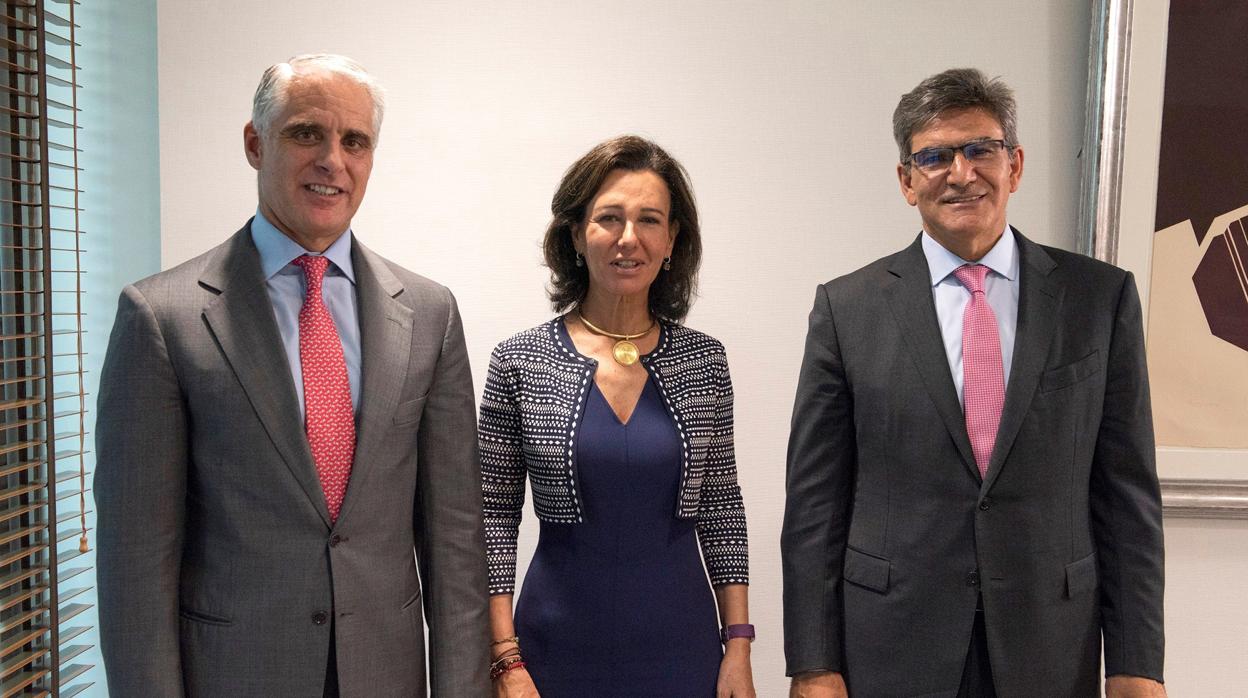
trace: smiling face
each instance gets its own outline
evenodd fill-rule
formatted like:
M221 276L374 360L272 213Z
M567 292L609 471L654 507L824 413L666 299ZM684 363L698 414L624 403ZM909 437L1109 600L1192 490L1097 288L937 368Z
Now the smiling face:
M243 131L248 161L258 172L260 212L282 232L310 251L322 252L347 229L364 196L372 166L376 134L373 129L373 103L367 90L349 78L322 70L291 77L280 109L265 133L260 134L250 122Z
M991 162L971 164L958 152L948 170L930 176L914 166L899 165L897 170L903 195L909 204L918 208L926 231L941 245L968 261L978 260L991 249L1005 228L1007 202L1010 194L1017 190L1023 169L1023 151L1016 146L1011 157L1007 150ZM1005 138L1001 126L989 112L978 108L946 110L911 137L911 152L933 147L953 147L977 140Z
M664 258L671 255L678 227L670 221L670 193L664 180L651 170L634 171L618 169L609 174L587 207L586 221L574 231L574 247L584 256L590 280L587 302L597 299L626 299L639 302L645 307L650 287L660 272Z

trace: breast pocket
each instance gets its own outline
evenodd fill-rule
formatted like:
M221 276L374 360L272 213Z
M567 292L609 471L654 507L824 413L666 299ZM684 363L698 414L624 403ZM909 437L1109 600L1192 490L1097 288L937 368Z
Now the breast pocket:
M1098 349L1094 349L1089 354L1074 362L1048 370L1041 375L1040 384L1040 392L1052 392L1078 383L1100 372L1101 370L1100 353Z

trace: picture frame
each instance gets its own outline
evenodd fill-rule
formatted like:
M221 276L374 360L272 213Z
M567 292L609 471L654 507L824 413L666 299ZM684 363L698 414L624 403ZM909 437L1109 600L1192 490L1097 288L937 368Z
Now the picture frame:
M1099 0L1094 4L1089 49L1088 89L1079 224L1079 251L1134 272L1147 320L1158 181L1158 167L1165 82L1169 3L1165 0ZM1158 446L1157 455L1164 511L1167 517L1248 519L1248 450L1173 446Z

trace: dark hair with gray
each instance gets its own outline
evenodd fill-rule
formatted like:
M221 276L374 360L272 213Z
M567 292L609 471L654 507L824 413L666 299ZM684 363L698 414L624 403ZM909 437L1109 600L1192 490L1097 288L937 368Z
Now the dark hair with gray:
M583 302L589 290L590 280L587 267L577 265L573 237L577 229L586 223L590 204L606 179L614 170L651 171L663 179L669 191L671 203L669 223L679 226L668 270L661 270L649 291L649 309L653 315L671 322L681 322L687 314L695 293L701 258L700 230L695 202L687 173L681 165L657 144L635 135L624 135L600 143L575 162L565 173L551 203L552 219L546 231L543 244L545 265L552 271L548 294L555 312L562 312Z
M913 134L925 127L941 113L950 109L980 108L986 111L996 119L1002 128L1007 145L1018 145L1016 104L1012 89L998 77L990 79L976 68L961 68L948 70L926 78L910 91L902 96L893 114L893 133L900 152L900 159L904 164L911 152Z
M294 77L319 70L347 77L366 89L372 101L374 141L379 139L385 104L385 96L383 88L360 64L344 56L333 54L301 54L265 69L253 99L252 123L258 134L266 135L276 115L283 106L288 85Z

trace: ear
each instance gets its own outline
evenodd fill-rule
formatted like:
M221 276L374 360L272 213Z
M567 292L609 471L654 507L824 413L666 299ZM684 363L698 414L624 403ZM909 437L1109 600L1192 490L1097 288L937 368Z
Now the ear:
M577 223L571 227L570 235L572 242L575 251L583 256L585 252L585 227L584 223Z
M254 169L259 170L261 166L262 158L262 140L258 132L250 120L244 127L244 147L246 156L249 163Z
M1023 147L1017 146L1014 151L1012 159L1010 163L1010 192L1013 193L1017 191L1023 171L1024 158Z
M670 257L674 249L674 245L680 230L679 221L673 221L669 227L669 242L666 256Z
M913 185L914 169L898 163L897 170L901 192L909 205L915 206L917 202L917 198Z

